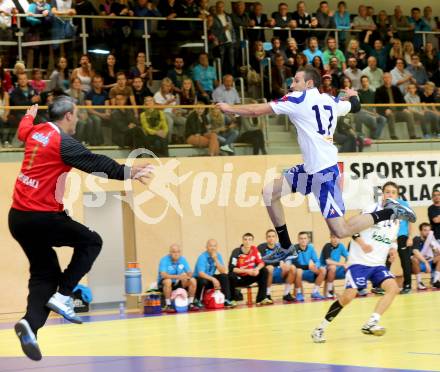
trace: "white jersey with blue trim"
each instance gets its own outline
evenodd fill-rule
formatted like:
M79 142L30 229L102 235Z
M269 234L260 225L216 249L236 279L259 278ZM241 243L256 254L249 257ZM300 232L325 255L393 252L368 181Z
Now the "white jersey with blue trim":
M312 174L329 167L337 164L337 148L333 143L333 136L337 123L338 116L343 116L350 112L352 104L348 101L342 101L325 93L322 94L315 88L298 92L292 92L277 101L270 102L273 111L277 114L287 114L292 124L297 128L298 136L298 142L300 146L304 160L304 169L308 174Z
M364 241L367 244L373 247L373 251L366 254L357 242L351 239L348 263L349 266L358 264L361 265L374 267L375 266L384 266L390 249L397 248L396 240L399 228L399 220L386 220L378 223L367 229L360 232L360 236ZM381 203L376 203L364 209L362 213L367 214L382 210L383 208Z

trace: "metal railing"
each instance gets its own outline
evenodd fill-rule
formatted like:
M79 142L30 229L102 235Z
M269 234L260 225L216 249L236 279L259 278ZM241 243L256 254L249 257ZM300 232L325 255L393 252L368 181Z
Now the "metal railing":
M438 35L436 36L440 37L440 31L415 31L415 34L421 34L422 36L423 41L423 45L426 45L427 39L427 35Z
M149 41L151 37L150 22L153 21L180 22L203 22L203 34L201 38L203 43L203 48L205 52L208 52L208 30L206 21L199 18L177 18L169 19L165 17L146 17L124 16L98 16L84 15L64 16L57 16L57 17L68 20L75 19L79 19L81 23L80 31L78 36L82 41L82 49L83 53L87 53L88 47L88 39L90 35L87 32L86 20L110 20L143 21L144 31L143 35L146 57L147 66L151 66L151 61ZM22 19L28 17L30 14L17 14L17 31L12 35L16 37L16 41L4 41L0 40L0 46L18 46L18 59L23 61L23 48L26 47L61 44L71 42L75 39L64 39L37 41L24 41L23 23ZM44 18L44 15L34 15L33 13L32 17L37 18Z

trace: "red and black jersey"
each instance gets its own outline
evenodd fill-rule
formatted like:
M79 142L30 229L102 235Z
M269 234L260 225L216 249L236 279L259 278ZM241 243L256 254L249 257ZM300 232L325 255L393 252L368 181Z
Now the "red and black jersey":
M25 143L25 151L23 163L15 185L12 208L24 211L38 211L57 212L62 211L64 207L62 201L64 193L66 176L72 167L88 173L98 172L106 174L108 178L122 180L130 174L129 170L125 171L125 166L118 163L109 157L92 153L76 140L61 130L56 124L49 122L36 125L32 124L34 119L31 115L25 115L21 121L18 130L18 138Z
M232 272L234 268L251 269L256 268L259 264L263 262L262 258L258 249L256 246L252 246L248 254L244 254L241 247L234 249L231 255L229 265L229 271ZM245 275L244 273L239 275Z

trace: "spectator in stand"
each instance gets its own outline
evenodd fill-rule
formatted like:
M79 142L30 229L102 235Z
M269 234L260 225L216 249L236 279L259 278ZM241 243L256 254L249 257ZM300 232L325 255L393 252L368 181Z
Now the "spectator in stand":
M73 78L71 81L70 88L65 93L72 98L76 105L81 106L85 105L85 92L81 90L81 80L78 78ZM78 109L78 120L77 125L76 132L74 136L79 142L84 142L86 128L89 126L88 121L88 115L87 110L83 109Z
M216 46L213 51L214 55L221 59L222 66L225 73L233 73L235 68L235 44L237 40L237 36L235 33L231 17L225 13L225 5L223 1L217 1L216 3L214 20L211 30L213 37L215 38ZM206 55L206 66L203 67L208 67L208 55ZM208 97L205 95L205 103L209 103ZM199 57L199 62L202 57L202 53ZM213 87L211 91L212 93Z
M407 66L407 72L411 74L415 80L416 83L418 87L418 89L422 89L425 83L428 82L429 78L427 73L425 69L420 60L420 59L419 55L415 54L413 54L411 58L411 64Z
M152 79L152 69L146 65L146 57L144 52L138 52L137 56L136 57L136 65L131 68L129 74L129 79L131 80L135 77L139 76L143 79L146 85L151 85Z
M323 60L324 64L328 66L329 62L332 57L336 57L338 60L338 68L340 68L343 70L347 69L346 63L346 59L342 51L339 49L337 47L336 39L333 37L329 37L327 40L327 48L323 53Z
M127 78L124 72L117 72L117 85L110 89L109 96L111 104L114 105L116 104L116 95L120 94L126 97L126 105L130 105L135 106L136 102L133 90L130 86L128 86ZM138 113L136 109L133 109L134 115L138 118Z
M198 93L198 97L199 101L206 103L210 103L212 98L212 93L217 85L218 87L218 82L215 69L209 65L209 57L207 53L201 53L199 56L199 63L194 67L193 72L193 79L196 85L196 89Z
M41 100L41 97L29 83L26 73L19 73L18 76L17 87L12 90L10 94L10 106L30 106L34 104L38 104ZM14 117L13 121L17 126L25 112L21 110L14 110L12 114Z
M83 54L80 59L79 67L74 69L72 72L71 79L79 78L81 82L81 88L84 92L88 93L91 89L91 81L95 73L90 62L89 55Z
M322 76L322 84L319 90L322 93L326 93L334 97L337 95L337 90L332 84L332 77L331 75L327 73Z
M145 144L145 137L141 128L138 124L137 118L134 115L133 111L121 108L111 110L111 116L110 120L112 131L112 139L113 143L122 148L127 147L130 149L144 148ZM125 96L121 94L116 94L115 101L116 105L121 106L125 106Z
M287 48L285 52L287 60L286 65L286 66L290 68L293 75L295 71L296 73L296 56L297 56L299 52L296 40L293 38L288 38L287 41Z
M267 14L263 13L263 5L259 2L254 2L252 11L249 16L250 22L250 27L270 27L275 25L275 21L268 18ZM248 35L251 45L255 41L260 41L264 42L266 40L265 37L264 30L248 30Z
M286 80L292 77L291 71L285 64L285 59L281 54L277 54L275 58L275 64L272 68L272 85L271 90L273 99L279 98L287 94L288 88L286 84Z
M352 83L353 87L354 90L358 90L361 86L360 81L362 74L363 76L362 71L357 68L357 61L355 57L352 57L348 58L348 68L344 71L344 75L350 79Z
M412 42L410 41L405 41L403 44L403 57L407 65L410 65L412 62L412 57L415 53L414 46Z
M350 13L346 10L347 6L345 1L339 1L337 5L337 11L334 15L335 25L338 30L345 30L347 31L351 29ZM344 46L347 39L348 32L339 32L338 37L340 46Z
M440 138L440 112L433 106L424 106L424 118L423 122L425 126L425 130L426 134L430 134L434 137ZM420 98L422 103L436 103L435 90L436 89L435 84L431 82L427 82L424 86ZM431 126L429 128L428 122Z
M136 50L140 50L144 43L143 37L145 33L144 26L144 20L137 20L132 22L132 36L133 40L132 49ZM133 13L133 16L138 17L145 17L152 16L148 7L149 0L136 0L132 9ZM151 28L148 29L151 30Z
M276 63L275 62L275 59L278 54L282 55L285 62L287 62L287 57L279 37L273 37L271 40L272 48L268 53L268 55L271 59L272 64Z
M383 70L377 67L377 61L375 57L371 55L368 59L368 66L363 70L362 71L362 75L368 76L370 84L370 88L374 91L378 88L383 85Z
M0 80L0 137L0 145L7 143L9 144L10 140L10 127L8 119L9 114L10 110L7 108L10 104L9 94L3 87L3 82L1 78Z
M423 10L424 15L423 19L428 26L429 26L431 31L438 31L439 29L437 20L432 16L433 12L431 6L425 6ZM429 42L433 44L434 49L438 50L439 48L439 44L437 35L429 34L425 36L428 43Z
M411 73L404 69L405 64L403 58L397 58L395 68L390 71L392 78L392 84L398 87L402 93L402 94L406 94L408 85L412 83L416 85L416 81L413 77Z
M240 44L240 28L243 27L243 36L244 40L248 40L248 31L247 29L250 25L250 18L246 12L245 3L242 1L237 1L233 7L233 11L231 15L231 18L234 29L234 32L236 36L235 51L236 62L240 65L244 65L244 61L241 61Z
M400 40L398 39L393 39L392 44L392 46L389 53L388 59L387 66L386 70L389 71L393 69L396 65L397 59L401 58L404 62L404 68L405 66L405 62L402 44Z
M76 0L74 5L75 9L77 15L84 15L95 16L99 14L97 10L90 0ZM95 39L95 33L93 25L93 19L85 19L86 27L87 32L92 43ZM81 19L75 19L74 23L80 30L82 26L81 23Z
M301 0L297 2L296 11L292 13L292 19L296 22L296 27L304 29L314 28L318 27L318 20L310 15L310 14L306 12L306 6L305 2ZM309 32L303 30L303 31L298 30L298 31L293 32L293 36L296 40L301 50L305 48L305 42L309 35Z
M357 30L361 30L362 31L359 36L359 40L363 40L367 31L376 31L377 28L375 23L373 19L367 14L367 8L366 6L361 4L358 8L358 14L353 20L353 28Z
M314 56L311 65L319 71L321 76L325 75L327 72L327 70L326 70L321 57L318 56Z
M418 31L431 31L431 29L425 22L422 18L420 8L414 6L411 10L411 17L409 17L409 23L413 26L413 30L417 32ZM423 46L423 38L422 34L414 33L413 37L413 41L415 49L418 50Z
M199 18L203 20L207 20L210 15L211 17L211 14L209 10L209 0L200 0L199 3Z
M421 55L421 60L422 64L425 68L429 78L432 78L433 75L438 68L439 62L438 52L433 48L433 43L431 42L427 42L424 47L423 49L423 53Z
M252 52L250 56L250 64L253 70L254 70L258 73L260 73L261 67L260 63L265 57L266 59L266 52L264 49L263 42L261 41L255 41L254 44Z
M221 290L225 297L225 301L224 303L225 307L231 308L236 306L236 302L231 300L231 294L226 264L225 266L222 256L218 251L218 242L214 239L209 239L206 244L206 251L201 254L198 258L195 266L194 275L197 281L197 290L196 297L200 302L203 290L214 288L216 290Z
M440 240L440 190L437 189L432 192L432 200L433 204L432 205L428 207L428 215L430 223L431 226L434 233L434 236L436 240Z
M234 85L234 79L232 75L225 75L223 78L223 84L219 85L213 92L212 97L214 102L217 103L221 102L223 103L227 103L232 105L236 104L240 104L241 102L239 95Z
M367 61L366 52L363 50L359 48L359 44L358 40L354 39L351 39L348 44L347 49L345 55L347 60L347 62L350 57L354 57L357 61L357 66L360 70L361 69L365 68L367 65Z
M167 72L167 76L173 83L173 90L175 94L181 93L182 85L183 81L189 77L189 76L184 69L184 64L185 66L184 59L180 56L176 56L174 59L174 68L172 69Z
M10 36L12 36L11 28L12 24L12 17L18 13L15 3L11 0L0 0L0 40L5 39L9 39Z
M54 40L67 39L74 38L74 27L71 18L61 18L57 16L71 16L76 15L76 11L74 8L74 0L52 0L51 7L52 5L51 12L54 17L51 29L52 33L52 37ZM64 44L61 44L60 49L61 51L61 55L67 55L64 51ZM53 48L58 48L58 45L53 45Z
M240 135L237 141L244 143L250 143L253 148L253 155L257 155L261 152L263 155L267 154L265 143L264 134L263 134L265 119L264 117L241 117L240 128ZM257 103L257 101L251 99L250 103Z
M399 139L398 138L395 131L395 120L402 120L406 123L410 139L419 139L415 133L414 115L407 109L403 109L399 107L388 108L382 107L378 107L377 112L387 118L390 135L393 140ZM384 104L389 103L393 104L396 103L406 103L400 89L392 85L392 77L390 73L384 73L383 78L384 84L375 91L375 103L380 103Z
M143 79L139 76L133 78L132 83L132 88L135 99L135 102L137 106L142 106L144 103L146 97L149 96L153 96L153 94L148 87L146 87Z
M168 20L176 18L178 14L178 2L177 4L175 0L161 0L159 3L159 8L158 6L159 11L162 16L167 18ZM171 26L174 30L176 26L171 23Z
M232 251L229 263L229 276L231 291L234 295L236 287L246 287L254 283L258 283L258 292L256 300L256 306L270 305L274 303L266 298L268 274L267 270L257 247L253 245L254 236L250 233L245 233L242 238L242 245Z
M32 79L30 82L31 85L35 90L38 94L40 94L46 90L46 83L43 79L42 72L40 69L37 68L32 70Z
M334 88L338 89L340 88L340 84L343 74L344 76L343 71L339 66L339 61L337 57L331 57L329 60L329 69L328 74L330 74L332 79L331 84Z
M199 8L195 1L193 0L184 0L182 1L181 1L178 7L178 11L177 16L183 18L197 18L199 15Z
M8 92L12 89L13 85L10 73L4 69L3 64L3 58L0 54L0 80L2 84L4 91Z
M396 5L394 9L394 13L390 20L392 28L394 35L394 37L399 39L404 42L412 39L412 35L413 25L410 24L408 17L404 16L400 5Z
M315 37L310 37L310 38L308 42L308 49L303 50L304 55L308 58L308 63L312 63L314 57L317 56L321 57L322 60L323 58L323 54L319 48L318 39Z
M293 15L289 12L288 8L288 4L284 2L278 3L278 11L273 13L272 15L274 22L272 23L274 27L284 28L282 29L288 28L293 29L297 27L297 22L293 19ZM274 31L273 35L278 38L284 42L288 36L288 32L284 31Z
M116 61L116 58L114 54L109 54L106 59L106 63L104 65L101 75L103 79L104 87L107 91L111 89L117 85L117 75L118 69Z
M326 268L327 273L326 278L326 298L332 299L335 298L334 285L334 279L344 279L347 267L348 253L347 249L335 235L331 234L330 237L330 242L325 244L322 250L321 257L320 256L321 265ZM344 261L341 261L341 258L344 258Z
M141 126L146 137L145 140L148 149L152 150L159 157L169 157L168 144L168 126L166 117L164 111L151 107L155 104L152 96L145 97L144 104L145 108L140 117Z
M368 42L370 31L367 31L364 47L369 55L375 57L377 62L378 67L384 71L387 67L389 52L392 44L388 44L385 48L381 40L378 39L374 41L372 49L368 44Z
M271 288L273 283L278 284L285 283L283 297L283 301L287 303L291 303L295 301L294 297L292 297L291 293L296 274L296 268L290 261L284 262L285 261L277 262L265 261L266 266L265 266L268 271L267 292L267 299L273 302L271 296ZM274 250L278 248L279 244L277 241L277 232L273 229L271 229L266 232L266 241L258 246L258 249L264 261L265 256L273 254Z
M177 95L178 100L178 104L183 105L193 105L197 104L197 98L193 82L190 78L187 78L183 80L181 92ZM180 109L184 111L184 116L185 116L189 113L189 109Z
M65 91L69 88L69 79L67 67L67 59L64 57L60 57L57 63L56 68L51 74L49 78L49 82L48 89L50 91L57 89Z
M334 29L336 26L333 15L333 11L330 10L329 6L327 1L321 1L318 9L316 13L316 18L318 22L318 28L330 28ZM321 47L324 47L324 42L329 36L331 33L333 36L333 32L317 32L317 37L321 42Z
M356 131L358 136L363 138L364 137L362 125L366 125L370 132L370 137L373 139L379 139L387 121L385 117L378 114L374 108L362 106L361 110L354 114L354 118L356 126ZM359 101L360 99L361 104L375 104L375 93L369 86L369 80L368 76L361 76L361 87L358 91Z
M93 146L102 145L104 141L103 136L103 122L111 118L109 110L99 109L89 109L89 124L84 135L84 142ZM99 75L95 75L92 79L92 89L86 95L86 100L85 102L87 106L109 106L110 103L108 94L104 88L104 83L103 78Z
M298 233L298 244L296 244L298 255L298 259L294 262L297 268L296 280L295 283L296 301L300 302L304 302L303 287L303 280L314 284L314 286L311 297L312 300L321 300L325 298L320 293L320 287L324 280L326 275L326 269L322 266L314 248L310 242L308 233L303 231Z
M188 291L189 309L191 311L199 310L202 306L198 300L195 300L197 285L196 279L191 276L193 276L187 260L182 256L180 247L177 243L170 246L169 254L163 257L160 261L159 265L158 284L158 288L163 291L166 305L165 311L169 313L174 313L176 311L171 302L171 295L172 291L179 288L183 288Z
M215 108L211 108L206 116L208 121L209 128L211 133L217 134L217 138L220 146L220 150L233 155L235 151L233 147L233 144L236 140L239 134L238 130L236 128L236 122L234 117L228 117L223 114L220 109Z
M185 131L186 143L199 148L208 148L208 152L210 156L217 156L219 153L219 142L216 134L209 131L209 126L207 118L205 113L205 109L201 108L197 108L189 114L186 120Z
M437 123L438 119L436 114L430 110L424 107L416 106L412 106L407 108L414 116L415 121L421 124L424 139L430 139L432 131L436 137ZM417 91L417 87L415 83L410 83L407 87L407 92L404 97L406 102L412 104L420 104L421 100L419 95Z
M20 62L16 62L14 66L14 68L12 72L12 77L11 77L13 85L13 87L17 87L18 85L18 79L19 75L24 74L26 74L26 67L24 63Z
M438 66L431 79L432 83L433 81L437 87L440 87L440 60ZM437 99L436 103L440 103L440 91L438 91L437 94Z
M393 36L392 28L390 23L389 18L385 10L381 10L378 14L376 23L377 27L377 35L379 39L385 45L387 45Z

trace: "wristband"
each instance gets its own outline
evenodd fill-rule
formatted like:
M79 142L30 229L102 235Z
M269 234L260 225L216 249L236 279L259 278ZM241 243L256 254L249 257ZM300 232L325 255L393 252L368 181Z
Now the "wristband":
M352 239L355 240L361 236L359 235L361 234L357 233L353 235L352 234Z

